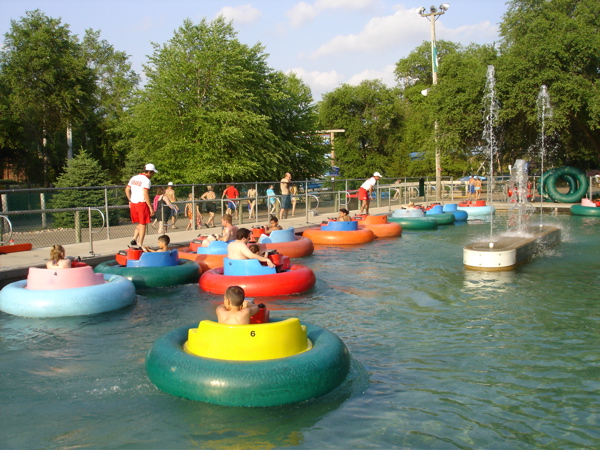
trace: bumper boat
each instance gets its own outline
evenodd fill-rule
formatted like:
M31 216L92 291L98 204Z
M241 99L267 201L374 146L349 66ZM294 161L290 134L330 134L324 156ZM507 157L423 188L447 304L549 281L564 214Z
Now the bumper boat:
M593 216L600 217L600 201L595 202L590 200L586 198L581 199L581 204L571 206L570 211L572 215L587 216Z
M364 226L364 228L371 230L374 234L376 238L397 237L402 235L402 226L395 222L389 222L387 215L375 215L357 214L354 219L358 222L359 226Z
M315 273L309 268L302 265L291 265L288 257L276 254L268 256L276 264L276 268L271 268L254 259L242 260L232 260L228 258L224 258L224 267L212 269L202 274L199 281L200 288L205 291L217 294L223 294L229 286L237 285L243 288L247 297L291 295L303 292L313 287L316 281Z
M0 310L13 315L41 318L89 315L117 310L136 303L137 298L134 286L130 280L118 275L94 273L92 267L82 263L69 269L62 269L30 268L27 279L12 283L4 287L0 293Z
M429 206L429 207L425 209L425 213L426 217L430 217L435 219L439 225L446 225L453 224L456 220L454 215L450 212L444 212L442 204L434 204Z
M213 241L209 243L208 247L202 247L203 239L195 239L190 243L190 247L186 247L179 249L178 254L179 258L193 261L197 263L203 272L214 268L223 267L223 260L227 255L227 242L219 241Z
M480 218L482 216L487 216L491 215L495 213L495 208L491 205L487 205L485 200L478 200L474 202L470 201L459 203L457 207L458 210L466 211L468 214L467 220L476 219Z
M273 231L268 235L264 234L264 229L260 229L254 228L251 230L254 243L258 244L260 251L275 250L280 254L292 258L298 258L312 255L314 251L314 246L312 241L304 236L296 236L293 226L283 230L277 230Z
M171 332L156 340L146 355L146 369L149 379L162 391L192 400L230 406L261 407L285 405L304 401L324 395L342 383L348 374L350 366L350 355L345 345L338 336L323 328L309 323L301 324L297 318L273 320L269 323L242 325L226 325L207 320L201 321L197 328L185 326Z
M125 251L120 251L116 256L116 260L104 262L98 265L93 271L101 273L120 275L132 281L137 289L165 287L196 282L199 278L200 268L196 262L188 260L179 260L177 249L164 252L145 252L131 248Z
M417 209L397 209L393 210L392 214L389 218L390 221L400 224L404 230L433 230L438 228L438 222L434 218L425 216L425 212L421 208Z
M462 222L467 220L468 219L468 215L467 211L459 210L458 209L458 204L454 203L450 203L452 204L445 204L443 207L443 212L450 212L454 215L456 223L457 222Z
M337 221L331 220L323 224L318 228L309 228L303 232L303 236L311 240L314 244L337 245L354 245L367 243L375 240L375 234L370 230L359 226L358 221Z

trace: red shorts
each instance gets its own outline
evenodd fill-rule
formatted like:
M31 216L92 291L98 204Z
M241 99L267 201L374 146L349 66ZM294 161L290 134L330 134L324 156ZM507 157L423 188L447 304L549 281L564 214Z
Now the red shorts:
M145 203L130 203L130 215L132 223L147 224L151 222L149 206Z
M363 188L361 186L358 191L358 199L359 201L368 200L369 198L369 192Z

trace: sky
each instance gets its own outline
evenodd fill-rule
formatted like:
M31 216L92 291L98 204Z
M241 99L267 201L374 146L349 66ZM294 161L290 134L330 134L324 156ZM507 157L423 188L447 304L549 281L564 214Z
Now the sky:
M250 46L261 43L269 56L267 60L270 67L287 73L293 71L311 87L315 101L320 100L322 94L333 90L344 83L355 85L366 79L379 79L391 86L395 84L393 73L396 62L407 55L424 41L430 42L431 26L427 18L422 17L416 12L422 5L429 10L430 5L418 0L400 2L387 0L226 0L0 0L0 34L4 43L4 34L10 30L12 20L20 21L27 11L39 9L49 17L60 18L63 24L68 24L72 33L82 37L87 28L101 31L101 38L109 42L117 50L128 54L134 70L143 77L143 67L153 50L152 43L165 44L187 18L197 23L203 18L211 20L220 15L232 20L240 41ZM471 43L488 44L499 41L498 26L507 7L503 0L461 0L450 2L449 10L436 21L435 29L437 40L448 40L467 45ZM433 3L437 8L442 3Z

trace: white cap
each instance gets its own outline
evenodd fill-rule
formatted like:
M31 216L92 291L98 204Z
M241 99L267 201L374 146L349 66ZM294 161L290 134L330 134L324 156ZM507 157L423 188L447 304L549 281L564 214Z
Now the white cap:
M173 186L173 182L168 182L168 186Z
M382 177L382 175L378 172L376 172L372 175L375 177Z
M155 167L154 164L146 164L145 167L145 171L152 171L156 173L158 173L158 172Z

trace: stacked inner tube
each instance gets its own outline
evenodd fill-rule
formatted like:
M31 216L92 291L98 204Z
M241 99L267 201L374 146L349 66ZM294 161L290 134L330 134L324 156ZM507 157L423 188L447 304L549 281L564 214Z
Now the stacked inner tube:
M583 172L578 169L573 167L566 166L556 169L552 169L545 172L542 176L542 181L539 190L541 196L546 196L555 202L568 203L577 203L585 196L589 186L589 181ZM558 191L557 184L559 179L566 181L569 186L569 192L564 194Z

